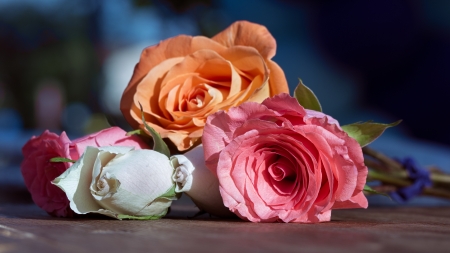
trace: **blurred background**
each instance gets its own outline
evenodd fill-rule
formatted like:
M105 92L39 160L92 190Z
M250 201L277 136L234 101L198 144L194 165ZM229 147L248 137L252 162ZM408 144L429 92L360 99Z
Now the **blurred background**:
M449 105L450 75L450 0L404 0L351 1L315 0L141 0L0 0L0 192L15 192L0 200L17 201L19 193L28 200L19 169L22 158L21 147L33 135L40 135L46 128L58 134L65 130L71 139L108 127L108 122L127 128L119 110L120 97L131 76L143 48L178 34L213 36L236 20L249 20L266 26L277 41L277 55L273 58L284 70L292 93L300 78L316 93L325 112L336 118L343 124L369 120L387 123L402 119L401 125L390 130L370 146L392 156L413 156L423 165L435 165L450 173L450 133L447 121ZM448 205L448 201L419 198L409 204L432 205ZM374 196L370 203L388 205L394 203Z

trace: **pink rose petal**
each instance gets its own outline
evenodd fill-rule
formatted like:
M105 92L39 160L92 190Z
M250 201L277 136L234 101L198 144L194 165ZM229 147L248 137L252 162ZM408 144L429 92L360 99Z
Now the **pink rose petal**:
M272 222L276 221L309 223L329 221L332 209L343 208L367 208L367 200L362 192L367 174L367 168L364 163L361 147L341 129L338 122L331 117L322 113L303 109L295 99L286 94L281 94L265 100L260 104L248 102L227 111L220 111L208 117L202 138L207 166L219 179L221 193L225 206L240 217L255 222Z

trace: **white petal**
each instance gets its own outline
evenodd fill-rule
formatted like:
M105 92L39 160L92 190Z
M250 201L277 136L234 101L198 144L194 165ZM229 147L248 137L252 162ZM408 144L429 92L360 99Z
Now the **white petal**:
M99 210L101 207L92 196L89 188L92 178L92 170L99 151L97 148L91 147L87 147L85 152L76 163L75 163L61 175L51 182L62 189L66 194L70 202L70 206L73 211L77 213L82 214Z
M192 172L193 172L195 168L194 166L188 158L183 155L175 155L171 157L172 163L175 167L175 171L172 177L172 179L176 184L175 192L185 192L190 190L192 185Z
M206 166L204 157L203 146L200 145L185 153L184 156L192 163L195 168L192 173L192 184L191 189L185 192L201 210L203 210L213 215L221 217L227 217L234 216L224 204L219 190L219 181L214 175Z

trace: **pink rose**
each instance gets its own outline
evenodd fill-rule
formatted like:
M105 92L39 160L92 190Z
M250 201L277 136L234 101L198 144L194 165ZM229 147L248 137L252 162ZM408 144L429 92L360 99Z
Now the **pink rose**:
M43 134L37 137L33 136L24 146L22 149L24 160L21 165L21 170L26 186L31 194L33 201L41 208L51 215L59 217L73 217L74 213L69 206L69 201L63 191L59 188L50 182L65 171L70 167L72 163L64 162L49 162L52 157L64 157L73 160L78 160L85 150L87 146L92 146L96 147L117 145L118 146L132 146L138 149L149 148L138 136L127 136L125 131L117 127L112 127L96 133L71 141L64 132L59 136L46 130Z
M320 112L305 110L295 99L286 94L281 94L265 100L260 104L252 102L245 103L226 112L220 111L208 117L204 130L203 141L206 163L209 169L218 176L220 184L220 192L225 206L240 217L255 222L272 222L276 221L309 223L329 221L332 209L349 208L365 208L369 205L362 191L364 187L368 170L364 163L362 150L358 143L343 131L336 120Z

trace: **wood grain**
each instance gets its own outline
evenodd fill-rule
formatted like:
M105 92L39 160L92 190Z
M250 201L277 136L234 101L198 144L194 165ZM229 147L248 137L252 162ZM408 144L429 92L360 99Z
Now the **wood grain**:
M153 221L113 220L108 218L96 217L77 219L52 218L33 204L15 203L0 204L0 252L72 252L76 253L87 252L323 252L450 252L450 207L422 207L370 208L366 210L334 210L331 222L318 224L286 224L282 223L258 224L241 221L237 219L223 220L205 215L188 219L198 211L189 201L174 205L170 214L164 219Z

